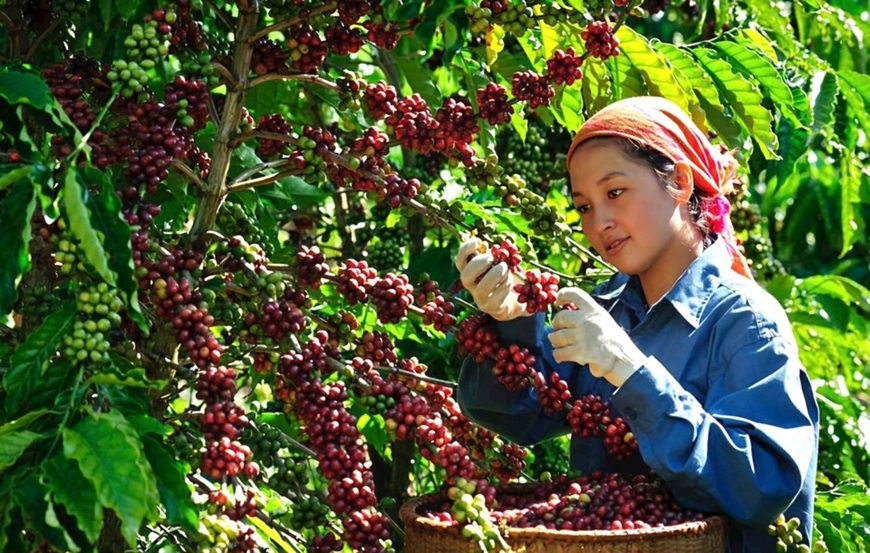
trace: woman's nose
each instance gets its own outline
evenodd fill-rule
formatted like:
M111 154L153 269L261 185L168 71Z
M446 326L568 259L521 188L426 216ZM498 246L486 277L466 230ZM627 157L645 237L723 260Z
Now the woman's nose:
M605 208L595 209L595 212L592 217L584 218L583 223L584 230L587 235L591 233L600 234L609 230L612 229L615 223L611 211Z

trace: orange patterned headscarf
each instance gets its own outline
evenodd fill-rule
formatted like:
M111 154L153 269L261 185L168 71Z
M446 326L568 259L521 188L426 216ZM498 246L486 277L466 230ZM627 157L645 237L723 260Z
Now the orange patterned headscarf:
M749 278L753 278L745 257L739 252L730 219L730 204L723 195L733 191L732 183L737 167L737 161L732 155L711 144L707 137L680 107L666 99L658 97L634 97L615 102L602 109L590 118L577 133L567 153L567 161L582 142L594 137L617 137L631 140L645 147L655 149L675 162L680 161L687 162L691 168L694 186L704 193L701 203L701 209L707 219L709 228L724 239L732 259L732 269Z

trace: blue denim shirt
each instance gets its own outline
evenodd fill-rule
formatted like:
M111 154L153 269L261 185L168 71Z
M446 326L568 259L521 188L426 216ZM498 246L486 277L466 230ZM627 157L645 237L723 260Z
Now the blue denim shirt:
M774 540L765 529L780 513L798 517L807 543L811 532L818 444L819 413L813 390L800 360L787 316L778 302L754 282L731 271L731 260L722 240L717 240L688 268L663 299L646 311L639 279L619 273L591 294L607 309L648 359L619 389L591 374L584 365L554 362L542 314L496 324L501 341L528 347L537 358L537 369L547 375L556 370L568 384L574 398L590 392L610 400L615 411L626 419L638 442L640 457L618 463L607 456L601 439L572 437L571 466L585 472L599 469L630 473L650 468L662 477L683 506L707 512L726 514L734 523L729 531L730 552L773 552ZM463 364L456 396L466 417L521 444L529 445L570 431L563 414L543 414L535 390L508 391L491 375L491 360L479 367L469 356Z

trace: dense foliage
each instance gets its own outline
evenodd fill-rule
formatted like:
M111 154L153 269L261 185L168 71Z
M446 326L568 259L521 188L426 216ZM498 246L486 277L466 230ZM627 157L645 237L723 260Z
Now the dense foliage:
M453 511L433 515L461 521L486 549L501 540L486 513L500 482L536 481L567 472L567 436L525 449L467 421L454 401L453 388L462 356L489 357L506 387L537 386L545 409L565 412L574 432L607 436L612 456L635 454L630 428L596 397L574 398L530 369L529 353L498 341L457 283L452 261L462 234L477 233L523 274L528 309L548 312L558 285L594 286L612 271L588 248L567 199L564 151L585 118L615 99L646 94L665 96L684 108L724 148L734 149L742 162L744 186L732 197L735 226L757 278L787 309L817 394L823 418L815 522L820 551L870 551L870 456L866 410L870 355L869 174L870 86L867 64L868 11L850 0L581 0L381 1L237 0L0 0L0 223L7 236L0 261L0 551L339 551L393 551L403 547L397 507L409 497L449 488ZM583 475L584 480L554 482L597 509L638 500L654 523L697 516L670 506L652 482L634 482L630 491L617 477ZM627 527L627 514L605 509L600 517L576 516L572 528ZM799 551L788 521L777 522L784 550Z

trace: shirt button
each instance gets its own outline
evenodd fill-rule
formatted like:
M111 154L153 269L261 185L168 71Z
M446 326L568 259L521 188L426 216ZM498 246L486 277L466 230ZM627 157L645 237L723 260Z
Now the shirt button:
M633 408L627 408L625 412L626 418L630 421L635 421L637 417L637 413L635 409Z

